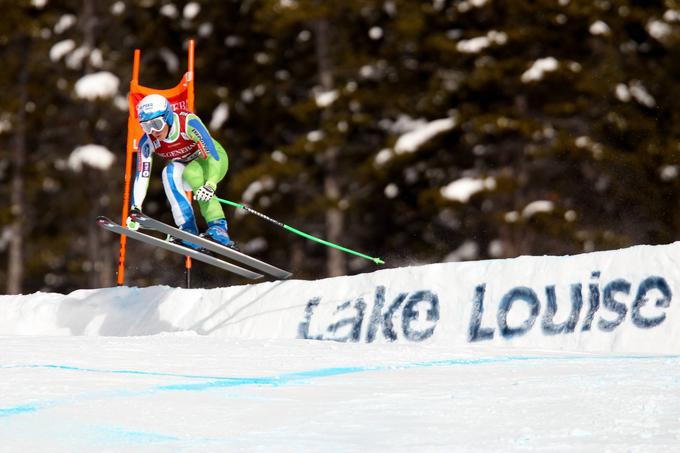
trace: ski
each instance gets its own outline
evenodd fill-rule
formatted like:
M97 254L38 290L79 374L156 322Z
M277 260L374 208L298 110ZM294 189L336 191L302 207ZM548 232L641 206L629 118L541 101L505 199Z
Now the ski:
M127 237L133 239L182 255L188 256L192 258L252 280L258 279L263 277L263 275L222 260L193 249L176 244L171 243L144 233L128 229L103 216L98 216L96 222L99 226L107 230Z
M286 279L293 275L292 273L251 257L243 253L196 235L191 234L147 216L143 213L133 212L131 215L132 219L140 224L142 228L154 230L191 243L202 247L210 251L221 255L231 260L278 279Z

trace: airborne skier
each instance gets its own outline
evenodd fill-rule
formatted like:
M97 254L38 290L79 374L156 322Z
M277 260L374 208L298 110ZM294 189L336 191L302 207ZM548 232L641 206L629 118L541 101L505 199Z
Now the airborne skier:
M185 192L191 190L208 227L204 234L205 237L228 247L234 247L235 243L229 236L225 216L220 203L213 197L218 184L226 175L228 168L228 156L223 147L211 137L207 129L196 114L183 111L173 113L169 101L161 95L152 94L142 98L137 107L138 120L144 132L139 142L136 173L132 195L131 213L140 211L147 192L151 171L153 153L169 161L162 172L163 187L170 204L175 224L183 231L197 235L199 231L191 204ZM139 223L129 216L125 225L132 230L138 230ZM180 241L184 245L199 250L198 246L186 241Z

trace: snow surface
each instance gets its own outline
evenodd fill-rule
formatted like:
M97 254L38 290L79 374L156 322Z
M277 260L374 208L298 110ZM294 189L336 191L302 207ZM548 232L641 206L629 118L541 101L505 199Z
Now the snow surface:
M0 297L0 451L318 451L469 451L473 452L542 451L680 451L680 309L675 299L680 292L680 242L663 246L640 246L622 250L561 257L533 257L388 269L367 274L314 281L294 280L207 290L164 287L83 289L67 295L48 293Z

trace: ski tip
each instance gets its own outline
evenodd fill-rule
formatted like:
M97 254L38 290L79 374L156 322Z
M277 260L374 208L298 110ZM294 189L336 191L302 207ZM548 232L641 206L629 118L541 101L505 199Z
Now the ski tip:
M385 264L385 263L382 259L378 258L373 258L374 263L380 265Z
M131 212L130 215L133 220L145 220L149 219L147 216L140 212Z
M100 225L110 226L115 224L111 220L106 217L102 216L98 216L96 220L96 223Z

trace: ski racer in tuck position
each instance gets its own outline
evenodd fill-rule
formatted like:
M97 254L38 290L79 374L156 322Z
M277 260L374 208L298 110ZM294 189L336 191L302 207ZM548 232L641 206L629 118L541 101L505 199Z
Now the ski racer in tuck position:
M131 212L140 211L148 188L152 164L153 153L169 161L163 170L162 177L165 193L170 203L175 224L182 230L195 235L199 234L196 218L186 191L191 190L208 227L203 236L225 246L234 247L235 243L229 236L225 216L220 203L214 196L217 185L226 175L228 168L228 157L223 147L212 138L198 116L192 113L183 111L173 112L169 101L161 95L152 94L142 98L137 107L138 119L144 132L139 142L136 173L132 195ZM129 216L125 225L130 229L137 230L140 225ZM184 245L196 249L200 247L185 241L178 241Z

